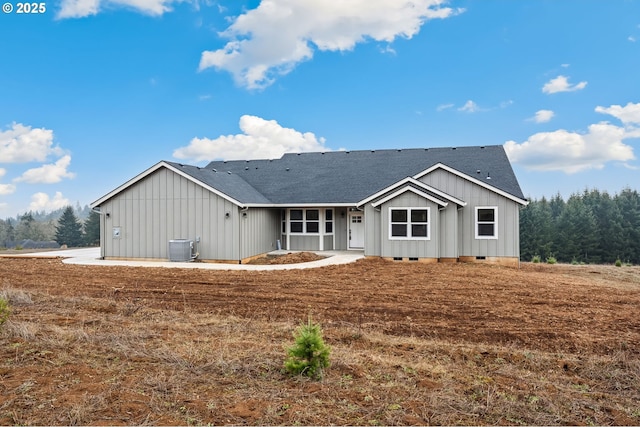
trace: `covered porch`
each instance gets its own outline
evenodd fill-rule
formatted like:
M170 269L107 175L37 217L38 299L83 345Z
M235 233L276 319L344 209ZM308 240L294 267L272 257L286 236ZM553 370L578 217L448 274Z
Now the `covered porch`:
M293 207L280 209L280 249L288 251L363 251L365 246L365 230L364 211L352 206L312 206L308 207Z

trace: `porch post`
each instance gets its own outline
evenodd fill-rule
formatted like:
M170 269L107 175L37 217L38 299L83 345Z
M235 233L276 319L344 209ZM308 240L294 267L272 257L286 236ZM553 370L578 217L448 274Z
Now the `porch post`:
M285 216L286 244L286 250L290 250L290 238L291 234L290 227L290 210L288 207L285 211Z

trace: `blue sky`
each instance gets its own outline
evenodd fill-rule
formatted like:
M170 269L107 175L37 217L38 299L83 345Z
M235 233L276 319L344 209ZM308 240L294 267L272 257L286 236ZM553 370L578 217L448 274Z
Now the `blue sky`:
M640 175L640 1L636 0L459 0L181 0L47 0L37 13L17 13L21 6L14 0L3 0L0 27L0 218L31 210L48 211L70 204L87 205L162 159L201 165L212 159L276 158L285 152L486 145L504 144L526 196L538 198L596 188L615 193L628 186L637 189Z

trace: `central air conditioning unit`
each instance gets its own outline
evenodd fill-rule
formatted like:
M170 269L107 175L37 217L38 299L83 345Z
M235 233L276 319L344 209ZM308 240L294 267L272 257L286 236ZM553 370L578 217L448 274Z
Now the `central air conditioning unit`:
M175 239L169 241L168 251L169 253L169 260L172 262L190 262L195 259L194 252L194 244L193 240L185 239Z

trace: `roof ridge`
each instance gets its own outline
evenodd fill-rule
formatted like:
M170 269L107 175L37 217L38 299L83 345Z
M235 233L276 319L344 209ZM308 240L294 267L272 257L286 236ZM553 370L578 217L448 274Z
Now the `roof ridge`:
M286 157L314 155L335 155L343 153L347 154L364 153L394 152L411 151L433 151L481 149L504 147L499 144L489 144L487 145L458 146L424 147L392 148L370 149L366 149L348 150L344 149L338 150L316 151L288 152L283 153L281 157L277 158L236 159L230 160L213 160L208 163L206 167L212 164L232 164L256 162L270 162L283 160Z

